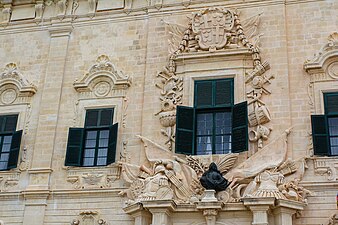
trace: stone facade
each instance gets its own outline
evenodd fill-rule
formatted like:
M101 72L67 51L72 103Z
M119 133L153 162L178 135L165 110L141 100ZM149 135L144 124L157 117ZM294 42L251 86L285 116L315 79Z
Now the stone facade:
M23 225L79 224L122 225L181 225L185 224L206 225L301 225L337 224L338 156L314 156L310 115L324 113L323 92L338 92L338 2L333 0L273 0L269 1L207 0L0 0L0 115L18 114L17 130L23 131L17 168L0 171L0 224ZM180 105L193 106L195 80L234 78L234 103L248 101L249 151L224 155L190 156L175 154L176 107ZM86 109L114 107L113 123L119 123L115 163L101 167L81 167L65 166L65 161L69 127L84 127ZM211 162L216 162L221 172L232 183L228 189L208 198L198 180ZM212 37L205 34L212 29Z

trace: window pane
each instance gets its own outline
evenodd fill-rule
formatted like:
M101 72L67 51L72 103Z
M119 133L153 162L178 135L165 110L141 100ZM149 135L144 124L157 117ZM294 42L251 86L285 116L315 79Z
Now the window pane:
M338 146L334 147L331 147L331 155L338 155Z
M328 118L329 130L330 137L331 136L338 135L338 117L333 117L335 118Z
M103 130L101 131L100 132L100 138L109 138L109 130Z
M93 166L94 164L94 158L84 158L83 161L83 166Z
M87 131L87 135L86 139L95 139L96 141L97 131Z
M107 158L98 158L97 161L97 165L106 165Z
M10 144L3 144L2 148L2 152L9 152L10 150Z
M10 153L5 153L1 154L1 156L0 161L4 162L8 162L9 154Z
M202 114L197 114L197 135L212 135L213 125L213 117L212 113L204 113Z
M8 144L10 144L12 140L12 136L4 136L4 138L3 143Z
M216 154L223 154L230 153L231 147L231 136L229 135L224 135L220 136L216 136L215 139L215 150Z
M100 139L99 142L99 147L108 147L108 139Z
M231 113L229 112L223 112L221 113L216 113L215 116L215 126L216 126L215 130L215 134L230 134L231 132Z
M338 94L325 94L326 98L325 105L326 110L325 113L327 114L338 113Z
M96 140L86 140L86 142L85 147L88 148L92 148L96 146Z
M95 149L85 149L84 152L84 157L94 157L95 155Z
M196 153L197 155L212 154L212 138L211 136L208 136L204 137L197 137L197 144Z
M7 163L9 162L0 162L0 170L4 170L7 169Z
M98 149L98 157L107 157L107 148L101 148L103 149Z

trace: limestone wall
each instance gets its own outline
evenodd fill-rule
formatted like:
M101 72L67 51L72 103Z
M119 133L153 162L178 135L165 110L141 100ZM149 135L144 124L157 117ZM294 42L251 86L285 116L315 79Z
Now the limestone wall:
M310 75L304 69L304 62L318 52L327 42L328 36L337 31L338 1L306 0L299 1L289 0L249 1L231 0L227 1L179 0L150 0L88 1L82 0L36 1L29 3L14 1L0 1L0 72L10 63L15 63L18 71L36 88L36 92L24 97L18 96L10 103L0 101L0 114L19 113L18 129L24 130L18 168L7 171L0 171L0 219L7 225L70 224L74 219L81 218L81 212L106 220L108 224L134 225L134 219L122 210L126 198L118 196L118 192L126 188L126 184L121 180L119 168L114 164L104 168L66 168L64 164L69 127L84 127L85 108L115 106L114 122L119 122L117 158L131 164L142 165L146 160L143 144L136 135L142 135L167 148L166 138L161 132L162 127L156 114L161 110L160 91L155 85L161 80L156 76L168 63L168 41L171 37L169 26L175 24L186 26L192 12L215 6L220 6L238 10L243 21L262 12L257 32L261 34L260 45L262 61L268 61L271 68L266 74L275 78L265 87L272 93L264 95L262 99L271 112L271 121L266 126L273 129L268 139L263 141L263 146L278 137L285 129L292 128L288 143L288 157L297 160L306 156L307 167L302 182L306 188L313 192L304 211L294 219L294 224L328 224L329 217L337 211L336 201L337 189L337 157L319 159L327 163L320 166L313 156L310 115L324 113L320 89L338 90L337 80L328 81L320 85L310 85ZM131 84L121 95L114 92L102 97L94 93L83 93L74 89L74 82L82 79L101 55L107 56L116 69L129 77ZM193 105L192 77L208 75L208 68L182 57L177 71L184 76L183 105ZM215 63L215 68L224 68L222 76L234 74L239 83L252 68L251 57L237 60L223 56L228 65L221 61ZM223 224L250 224L253 219L250 211L228 212L224 211L218 217ZM205 219L199 211L189 212L174 212L171 222L176 225L204 223ZM241 87L235 87L235 102L243 101L249 88L242 80ZM100 180L93 185L83 177L100 173ZM250 143L250 151L257 151L257 143Z

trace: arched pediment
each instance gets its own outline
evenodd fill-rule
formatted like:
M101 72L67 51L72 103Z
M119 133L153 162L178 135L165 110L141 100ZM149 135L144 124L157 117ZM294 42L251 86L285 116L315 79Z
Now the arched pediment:
M107 88L111 90L114 89L124 89L128 88L131 84L130 78L122 73L121 71L117 70L113 63L110 61L109 57L105 55L102 55L97 58L95 65L94 63L89 70L80 80L76 80L73 85L77 92L91 92L95 90L93 89L98 89L98 93L100 96L100 89L104 89L107 90Z
M311 75L315 74L326 73L332 78L334 79L338 79L338 33L336 32L335 32L328 36L328 41L321 49L318 53L314 55L313 59L309 60L306 61L304 65L304 69Z
M18 69L17 65L14 63L8 63L3 70L3 71L0 75L0 88L1 90L10 88L11 89L15 89L19 92L19 96L31 96L35 94L37 90L35 85L34 85L27 80Z

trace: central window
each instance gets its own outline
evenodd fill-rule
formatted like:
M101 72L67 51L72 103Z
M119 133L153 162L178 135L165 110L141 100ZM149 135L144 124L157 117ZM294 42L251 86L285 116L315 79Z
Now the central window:
M84 128L70 128L69 132L66 159L65 166L83 166L87 167L96 166L104 166L109 164L115 162L117 135L118 124L113 125L113 119L114 109L92 109L86 111L85 125Z
M176 139L176 153L201 155L212 154L225 154L233 152L239 152L247 150L247 106L245 102L234 105L233 79L218 79L214 80L207 80L195 81L194 86L194 107L177 106Z
M18 160L20 147L21 138L22 134L22 130L18 131L16 131L17 122L18 118L18 115L7 115L3 116L0 116L0 170L8 170L12 168L16 168Z

